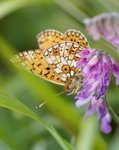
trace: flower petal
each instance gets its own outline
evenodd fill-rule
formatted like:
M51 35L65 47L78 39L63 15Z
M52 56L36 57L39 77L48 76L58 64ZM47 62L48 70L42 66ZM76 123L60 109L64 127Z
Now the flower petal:
M112 128L110 124L111 120L111 117L109 113L107 111L107 113L101 120L101 130L105 133L107 134L111 132L112 130Z

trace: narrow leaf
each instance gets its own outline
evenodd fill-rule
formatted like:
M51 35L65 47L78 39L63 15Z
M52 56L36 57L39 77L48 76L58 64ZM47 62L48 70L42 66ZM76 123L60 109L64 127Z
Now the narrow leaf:
M72 150L72 148L70 144L67 144L66 143L65 141L64 143L64 139L58 134L56 130L55 130L41 119L41 118L26 106L15 98L8 95L5 92L1 91L0 92L0 106L13 110L14 110L23 114L34 120L44 127L45 129L49 131L49 132L59 144L62 148L64 150ZM70 145L70 147L69 149L69 145Z

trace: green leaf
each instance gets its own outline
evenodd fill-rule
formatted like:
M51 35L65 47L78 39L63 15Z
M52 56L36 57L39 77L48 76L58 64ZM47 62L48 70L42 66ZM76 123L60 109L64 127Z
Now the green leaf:
M108 150L109 149L108 146L103 138L99 135L96 137L95 148L97 150Z
M97 121L96 119L92 117L93 118L88 118L82 121L81 126L81 130L78 141L77 140L77 145L76 150L92 150L95 142L95 138L97 134Z
M115 132L115 134L112 139L109 145L109 150L118 150L119 148L119 128L117 128L117 132Z
M107 144L104 142L102 138L98 135L98 130L99 132L98 128L99 128L97 120L95 117L89 117L91 118L86 118L86 119L82 121L81 126L79 137L77 140L76 150L90 150L94 149L99 150L108 150Z
M0 150L12 150L12 148L10 148L7 144L0 140Z
M28 6L32 4L32 5L35 4L37 4L35 5L42 3L40 2L45 3L43 2L48 3L52 1L50 0L50 1L36 0L11 0L7 1L9 0L5 0L1 2L0 3L0 19L1 19L7 15L23 7Z
M100 40L95 43L94 42L93 40L93 42L95 45L96 48L100 48L101 49L108 54L109 54L118 61L119 61L119 55L116 51L116 48L110 44L110 42L105 41L107 40L102 39Z
M77 8L73 3L73 2L69 0L64 0L66 1L62 0L58 1L60 0L54 0L54 1L58 6L59 4L59 8L60 7L71 16L79 22L82 23L82 20L85 18L87 18L87 16L82 10Z
M72 106L68 101L68 97L64 98L65 97L57 96L57 95L56 91L45 81L41 80L43 79L38 78L35 76L19 68L14 67L14 66L10 61L10 57L13 56L13 51L15 51L5 39L1 36L0 38L0 42L1 48L0 46L1 54L0 58L4 58L4 62L7 63L7 64L10 68L18 73L26 83L28 87L40 101L45 102L47 102L47 107L57 116L58 116L66 128L74 135L76 135L78 130L78 127L80 123L80 117L73 107ZM47 91L47 95L46 93Z
M54 128L46 123L36 114L26 106L15 98L8 95L5 92L1 91L0 92L0 106L16 111L21 113L30 118L34 120L44 127L54 138L59 144L62 148L62 149L67 150L72 150L72 146L66 141L64 143L64 140L57 132Z

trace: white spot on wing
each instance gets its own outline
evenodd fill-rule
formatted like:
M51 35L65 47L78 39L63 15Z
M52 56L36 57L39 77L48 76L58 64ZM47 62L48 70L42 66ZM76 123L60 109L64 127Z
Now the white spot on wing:
M61 73L62 72L61 69L57 68L54 69L57 74Z
M56 48L54 49L58 48L59 45L57 44L58 45L54 45L53 48Z
M48 51L45 51L44 55L47 56L48 56Z
M76 61L74 60L72 60L71 65L72 68L73 66L76 67Z
M73 46L74 48L78 48L78 45L74 43Z
M74 75L74 71L72 69L70 73L71 75L72 77Z
M53 62L51 58L47 57L46 56L46 60L49 64L53 64Z
M28 53L32 60L34 57L34 52L32 51L28 51Z
M52 51L52 46L50 49L49 47L47 51L50 52Z
M61 43L60 46L62 48L66 47L65 46L65 43Z
M66 59L65 61L64 57L61 57L61 63L63 64L67 64Z
M65 44L69 47L72 46L72 42L68 42Z

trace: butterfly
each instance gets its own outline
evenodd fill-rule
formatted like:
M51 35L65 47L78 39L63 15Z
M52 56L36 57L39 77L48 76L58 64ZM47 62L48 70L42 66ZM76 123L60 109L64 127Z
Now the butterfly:
M79 31L73 29L67 30L64 34L56 30L50 29L42 32L37 35L37 40L39 48L34 50L30 50L21 52L12 57L11 60L13 63L22 65L25 68L29 71L38 76L53 83L64 86L67 95L78 93L80 89L80 84L82 81L81 75L81 71L76 67L76 63L80 60L81 56L79 56L79 53L85 49L89 48L89 45L87 40L85 36Z

